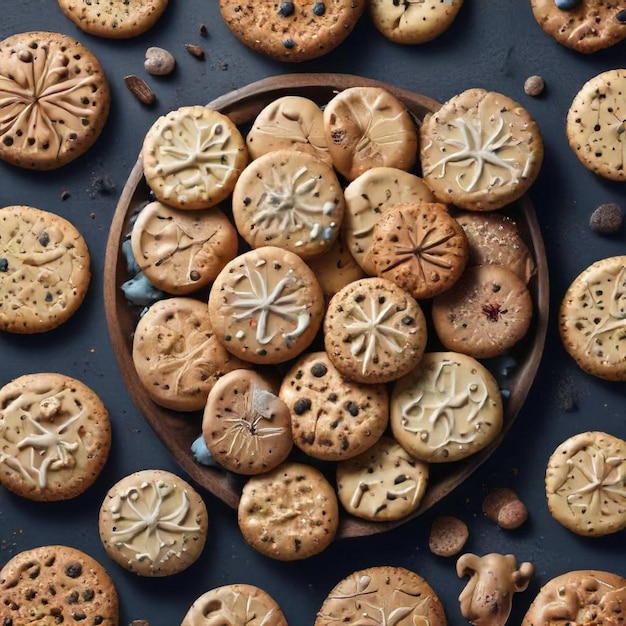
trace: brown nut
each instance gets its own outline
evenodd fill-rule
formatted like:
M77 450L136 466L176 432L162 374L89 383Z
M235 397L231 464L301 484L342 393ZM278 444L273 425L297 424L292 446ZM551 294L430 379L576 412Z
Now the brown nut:
M434 519L431 525L429 540L429 548L432 553L439 556L448 557L458 554L462 549L467 541L469 534L467 525L460 519L453 516L442 515Z
M482 506L483 513L490 519L498 524L501 528L509 530L517 528L523 524L528 518L528 512L526 506L519 499L515 491L509 488L495 488L488 492L483 501Z

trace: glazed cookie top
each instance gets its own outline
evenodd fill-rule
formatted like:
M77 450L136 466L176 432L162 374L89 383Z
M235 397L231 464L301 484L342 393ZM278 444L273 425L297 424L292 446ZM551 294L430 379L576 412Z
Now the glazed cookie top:
M141 2L124 0L58 0L59 5L65 16L84 32L100 37L121 39L134 37L146 31L154 25L168 5L168 0L141 0Z
M249 159L245 141L235 124L225 115L208 107L196 105L181 107L157 119L145 135L141 155L146 181L159 201L179 209L200 209L213 207L230 195L239 176Z
M602 259L591 264L573 280L566 292L561 303L559 313L559 329L562 342L567 352L585 372L604 379L618 381L626 380L626 356L620 347L621 339L626 331L626 255Z
M20 167L37 170L49 170L63 166L84 153L98 138L108 117L110 106L110 90L105 74L97 58L79 42L61 33L34 31L13 35L0 43L0 99L3 103L0 113L0 159Z
M22 206L10 206L0 209L0 330L24 334L44 332L55 328L69 319L83 302L89 286L91 276L89 252L85 241L74 225L58 215L32 207Z
M522 196L536 179L543 160L543 141L536 123L522 106L508 97L495 92L473 87L453 97L436 112L426 116L420 129L421 162L424 179L431 188L438 200L471 210L491 210L500 208Z
M95 392L78 380L57 373L38 373L22 376L8 383L0 389L0 483L16 494L36 501L54 501L74 498L91 486L99 475L107 459L111 444L110 420L107 410Z

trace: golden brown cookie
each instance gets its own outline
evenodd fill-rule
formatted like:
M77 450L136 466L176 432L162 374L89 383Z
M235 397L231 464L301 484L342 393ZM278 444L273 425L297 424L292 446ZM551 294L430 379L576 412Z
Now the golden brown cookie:
M388 209L377 222L372 232L371 257L378 276L394 282L418 300L431 298L447 290L456 283L464 271L468 257L468 243L463 228L448 212L444 204L419 201L412 204L397 205Z
M40 624L68 624L72 623L95 624L102 626L119 626L119 605L118 596L113 582L102 565L89 555L75 548L62 545L48 545L30 549L19 553L9 560L0 571L0 595L2 602L1 615L5 624L19 626L35 623L33 615Z
M317 614L314 626L334 626L339 623L348 626L356 626L363 623L364 609L372 616L373 623L390 624L397 626L411 626L424 624L446 626L447 622L442 604L435 592L425 579L416 573L402 567L386 566L376 566L354 572L339 582L329 593Z
M487 211L500 208L521 197L530 187L539 173L544 153L542 138L537 124L522 106L503 94L474 87L452 97L436 112L426 116L420 129L420 155L423 177L439 201L470 210Z
M168 4L168 0L141 0L141 2L124 0L57 0L64 15L83 31L92 35L106 38L123 39L137 36L151 28L161 16Z
M73 498L81 494L92 485L101 472L107 459L111 445L111 429L108 411L94 391L76 379L58 373L38 373L21 376L0 388L0 483L16 494L36 501L55 501Z
M346 39L363 13L366 5L365 0L298 0L286 2L262 2L243 4L238 4L228 0L219 0L222 17L233 34L244 44L253 50L277 60L287 62L302 62L323 56L334 49Z
M0 329L14 333L27 334L49 331L66 322L77 310L85 298L91 280L90 255L85 240L73 224L56 214L26 206L11 206L0 209Z
M620 346L626 329L626 255L601 259L593 263L580 273L572 282L563 297L559 311L559 329L562 342L567 352L585 372L591 375L614 381L626 381L626 354Z
M546 496L550 513L561 524L573 532L585 536L601 536L618 532L626 527L626 441L610 434L595 431L577 434L569 438L557 447L548 461L545 480Z
M510 269L497 265L484 265L468 268L457 282L447 291L433 299L432 318L436 334L446 349L466 354L478 359L494 357L503 354L523 338L529 329L533 314L533 302L527 286Z
M531 6L535 19L544 31L562 45L582 53L588 54L596 52L616 44L626 37L626 16L623 3L619 0L579 0L569 9L560 9L554 0L531 0Z
M49 170L59 168L85 153L98 138L108 118L111 99L109 85L103 69L95 55L73 38L59 33L38 31L14 34L0 43L0 100L3 104L0 110L0 159L17 166L35 170Z
M388 392L384 385L365 384L345 379L331 362L325 352L311 352L301 356L285 375L278 394L288 407L291 414L292 431L295 444L311 457L329 461L351 458L370 448L382 435L388 424L389 406Z
M429 534L429 548L432 553L444 557L449 557L454 556L462 550L469 537L469 531L467 526L464 521L454 516L448 515L442 515L435 518L431 524Z
M208 526L208 513L203 499L193 487L175 474L163 470L151 469L136 472L125 476L109 489L99 510L98 523L100 539L108 555L120 566L141 576L160 577L176 574L186 569L200 557L205 544Z
M285 461L293 446L290 410L278 396L278 385L265 374L249 370L234 370L222 376L211 389L203 414L202 431L204 440L214 460L233 472L252 475L271 470Z
M423 355L427 339L426 319L417 301L407 292L391 281L380 278L367 278L351 283L335 294L328 305L324 321L324 342L326 352L335 366L346 378L365 383L378 383L392 381L409 372L418 364Z
M626 181L626 106L623 95L626 91L626 69L614 69L600 73L585 83L575 96L568 112L566 122L566 131L569 144L579 160L587 169L604 178L619 181ZM626 37L626 22L622 27Z
M336 534L339 518L337 497L333 488L320 471L313 467L302 463L286 462L271 471L251 478L244 486L238 508L238 523L244 538L255 550L273 559L285 561L301 560L320 553L330 545Z
M457 461L473 454L490 444L501 431L503 422L503 403L498 385L492 374L474 358L463 354L448 352L430 352L425 354L418 366L411 372L394 383L391 396L390 423L394 437L411 455L426 462L435 463Z

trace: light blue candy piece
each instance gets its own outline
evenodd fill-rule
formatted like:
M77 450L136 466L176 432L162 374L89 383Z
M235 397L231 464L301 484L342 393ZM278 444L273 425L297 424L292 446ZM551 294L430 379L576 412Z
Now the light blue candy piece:
M134 277L122 284L121 287L128 302L137 306L145 306L157 301L166 298L167 294L153 286L143 273L139 272Z
M132 253L131 240L126 238L122 243L121 250L126 262L126 266L128 274L132 276L137 274L142 270L136 262L133 252Z
M191 450L194 460L200 464L211 467L220 467L209 451L202 435L195 439L191 446Z
M570 10L576 7L580 2L580 0L555 0L555 3L558 9L565 10Z

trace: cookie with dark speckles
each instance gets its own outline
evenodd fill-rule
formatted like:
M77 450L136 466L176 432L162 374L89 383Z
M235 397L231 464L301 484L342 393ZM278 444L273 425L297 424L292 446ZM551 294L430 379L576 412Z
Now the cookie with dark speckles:
M317 58L330 52L343 42L352 31L364 11L366 4L365 0L300 0L280 2L268 2L242 3L229 0L220 0L220 9L223 18L233 34L244 44L253 50L280 61L299 62Z

